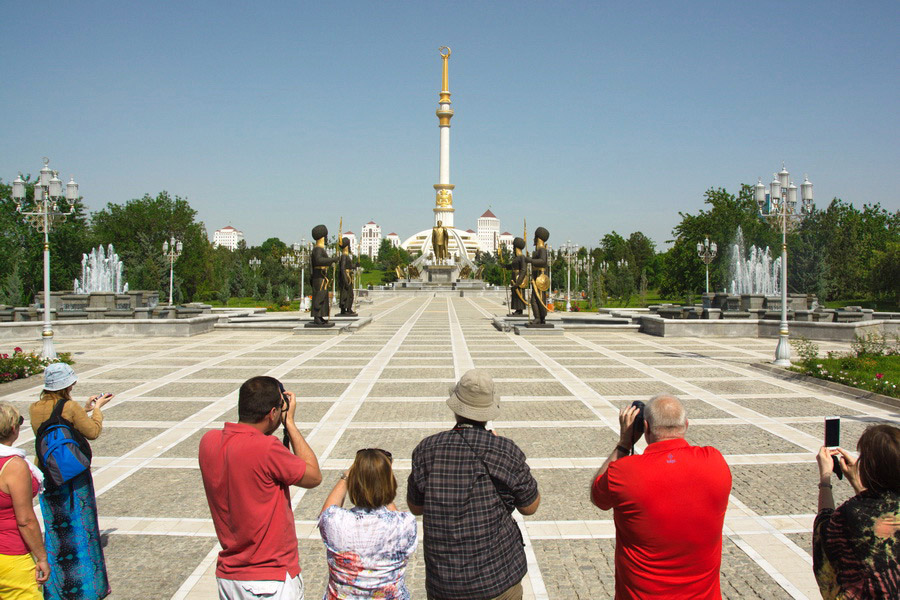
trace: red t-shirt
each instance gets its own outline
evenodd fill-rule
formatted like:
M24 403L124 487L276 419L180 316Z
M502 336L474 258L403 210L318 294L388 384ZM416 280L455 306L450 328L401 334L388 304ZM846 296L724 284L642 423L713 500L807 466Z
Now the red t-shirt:
M616 528L616 600L674 598L721 599L719 574L721 561L722 529L732 482L730 470L720 452L714 448L690 446L684 439L658 441L648 446L642 455L624 457L612 462L606 472L596 479L592 487L592 502L604 511L613 508Z
M287 572L294 578L300 572L297 540L288 487L301 481L306 469L306 463L286 449L277 437L264 434L250 425L238 423L226 423L223 430L210 431L202 437L199 448L199 462L206 494L218 539L222 549L218 556L216 575L222 578L236 580L284 580Z

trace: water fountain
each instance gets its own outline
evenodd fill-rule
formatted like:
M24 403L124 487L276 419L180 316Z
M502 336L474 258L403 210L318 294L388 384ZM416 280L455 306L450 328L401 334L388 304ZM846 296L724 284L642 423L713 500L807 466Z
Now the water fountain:
M92 250L90 254L83 254L81 279L74 279L74 294L89 294L97 292L112 292L118 294L126 294L128 290L128 283L124 281L124 266L114 250L113 245L109 243L107 251L101 245Z
M762 249L756 246L751 246L749 254L746 249L741 226L737 230L735 242L731 246L729 267L730 293L736 295L753 294L767 296L776 296L780 294L781 257L773 259L768 247Z

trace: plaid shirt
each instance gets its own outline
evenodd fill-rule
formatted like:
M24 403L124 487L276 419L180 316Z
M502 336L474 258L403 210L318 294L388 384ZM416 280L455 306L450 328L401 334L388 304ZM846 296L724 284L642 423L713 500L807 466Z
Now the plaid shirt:
M408 480L408 503L424 507L424 546L426 565L426 587L429 595L441 600L472 600L493 598L521 581L527 571L522 534L511 515L515 507L526 507L538 498L537 482L531 474L523 452L509 439L497 436L481 428L460 427L424 438L412 454L412 471Z

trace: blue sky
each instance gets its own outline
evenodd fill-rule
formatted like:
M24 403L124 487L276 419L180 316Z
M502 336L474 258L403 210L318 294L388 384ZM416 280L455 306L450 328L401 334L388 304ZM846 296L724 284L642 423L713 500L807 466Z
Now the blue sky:
M188 198L210 231L228 224L243 230L252 245L272 236L295 242L320 221L335 229L341 215L354 232L371 219L404 237L431 226L438 159L437 103L440 80L439 45L451 45L450 78L453 105L451 167L457 227L470 228L489 206L506 230L519 234L523 220L550 228L552 244L571 240L590 246L613 228L624 235L639 229L659 243L669 240L680 211L697 212L705 189L768 181L784 160L797 185L808 172L821 206L835 196L854 203L877 202L892 210L900 209L900 2L602 2L580 3L520 2L6 2L0 3L2 54L0 178L11 181L18 171L37 173L45 155L66 179L74 173L90 209L164 190Z

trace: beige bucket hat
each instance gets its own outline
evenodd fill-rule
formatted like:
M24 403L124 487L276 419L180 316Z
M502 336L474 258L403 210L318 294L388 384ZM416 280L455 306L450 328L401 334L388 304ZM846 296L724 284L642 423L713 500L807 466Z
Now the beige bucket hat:
M464 374L455 387L451 388L451 393L447 400L447 404L456 415L475 421L485 422L496 419L499 414L499 396L495 393L493 381L489 371L482 369L472 369Z

